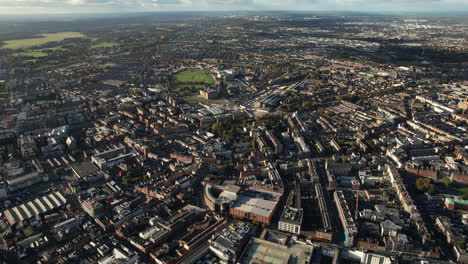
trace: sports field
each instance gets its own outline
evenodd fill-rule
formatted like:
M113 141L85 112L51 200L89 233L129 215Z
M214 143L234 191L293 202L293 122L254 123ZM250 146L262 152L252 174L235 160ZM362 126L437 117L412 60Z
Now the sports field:
M51 42L55 42L62 41L68 38L81 38L86 36L78 32L58 32L60 33L41 34L40 37L28 39L21 39L4 41L4 45L0 48L7 49L24 49L42 45Z
M181 72L175 75L176 82L188 84L195 83L200 83L208 85L212 85L214 84L214 80L212 76L210 74L210 70L204 70L196 69L198 70L193 70Z

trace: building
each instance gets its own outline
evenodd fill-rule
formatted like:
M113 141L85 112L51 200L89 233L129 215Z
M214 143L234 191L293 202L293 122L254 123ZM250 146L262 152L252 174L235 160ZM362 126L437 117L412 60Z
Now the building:
M457 210L459 209L464 210L468 210L468 200L465 200L457 198L446 198L445 201L445 206L450 210Z
M72 136L70 136L66 139L66 143L70 151L71 150L75 150L77 147L77 143L76 139Z
M69 229L75 228L79 226L79 225L78 221L74 218L71 218L67 220L62 222L55 225L54 226L54 231L57 232L63 231Z
M296 234L300 234L301 230L301 227L303 219L303 215L304 213L301 207L301 200L300 189L298 185L296 185L294 190L290 192L289 196L279 221L278 230L284 231Z
M92 156L92 162L94 162L98 168L102 169L103 170L111 168L118 164L118 163L123 162L129 159L137 156L136 152L133 148L129 147L122 146L122 147L115 148L110 150L99 153Z
M221 232L214 234L210 240L210 245L209 247L212 252L221 259L230 263L235 262L237 258L244 248L250 238L255 232L255 228L253 225L243 222L235 222L222 230Z
M33 138L30 136L20 136L18 140L18 145L20 149L22 156L25 159L29 159L35 157L37 151L37 147L35 142Z
M300 234L303 217L303 209L299 209L292 207L287 206L289 207L285 207L279 223L278 229L282 231L284 231L296 234Z
M371 253L367 253L366 255L365 253L361 259L361 263L370 264L392 264L392 260L389 258L385 256L375 254Z
M26 188L39 183L46 182L49 180L47 174L45 174L42 166L38 160L23 162L16 160L4 164L0 171L3 175L6 182L8 186L8 191L13 191Z
M220 95L219 89L211 87L209 87L202 90L200 91L200 95L204 98L208 100L214 99L218 99Z
M288 263L305 264L310 263L314 251L314 247L309 245L297 244L291 244L287 245L283 244L279 244L269 241L257 238L252 238L243 253L237 264L269 263L275 264Z
M242 219L250 220L256 223L270 224L275 211L279 202L280 194L257 189L250 188L242 190L240 186L234 185L230 185L224 186L207 184L204 189L204 201L210 209L220 212L228 212L233 216Z
M453 246L453 250L452 251L457 261L457 263L461 263L465 264L468 263L468 252L464 249L458 246Z
M99 171L97 167L92 163L88 161L83 161L83 162L72 164L70 167L72 170L75 176L79 179L85 179L89 177L95 176L98 172Z
M231 206L229 211L231 215L238 217L242 219L247 219L259 223L270 224L274 213L278 204L278 201L264 200L266 199L252 197L252 196L239 195L235 201Z
M56 238L60 241L65 239L63 238L68 238L73 234L75 234L80 231L79 223L78 222L75 218L72 218L57 224L53 227L53 229L56 235Z
M334 199L339 215L344 230L345 240L345 245L348 246L353 246L354 242L354 238L357 234L358 231L351 213L346 201L345 197L343 193L344 192L337 190L339 191L335 191L334 195Z
M105 206L100 202L96 200L92 200L88 200L81 202L82 209L92 217L95 217L101 215L105 210Z
M7 186L4 182L0 182L0 199L3 199L8 197L8 190Z
M111 254L107 255L99 260L97 263L100 264L113 264L117 263L122 264L136 264L140 263L138 255L129 256L129 254L118 248L114 248L111 253Z
M45 214L66 204L67 202L66 198L59 192L55 192L35 199L31 201L9 209L3 211L3 214L10 225L23 222L22 221L30 219L40 214Z

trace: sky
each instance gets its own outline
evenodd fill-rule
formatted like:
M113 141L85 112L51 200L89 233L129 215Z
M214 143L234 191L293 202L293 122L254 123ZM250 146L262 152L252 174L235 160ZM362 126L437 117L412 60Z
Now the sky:
M92 13L137 12L164 11L233 11L256 10L285 10L316 11L331 11L335 10L344 11L383 12L389 11L404 12L446 12L455 11L459 12L465 10L468 12L468 0L0 0L0 14L37 14Z

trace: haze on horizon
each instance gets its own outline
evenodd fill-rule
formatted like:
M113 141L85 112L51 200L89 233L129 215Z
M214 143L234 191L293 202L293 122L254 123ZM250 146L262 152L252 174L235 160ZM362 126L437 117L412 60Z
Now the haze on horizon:
M468 11L468 1L464 0L0 0L0 14L60 14L75 13L110 13L133 12L174 11L228 11L251 10L285 10L318 11L331 11L335 10L344 11L383 12L460 12L465 10Z

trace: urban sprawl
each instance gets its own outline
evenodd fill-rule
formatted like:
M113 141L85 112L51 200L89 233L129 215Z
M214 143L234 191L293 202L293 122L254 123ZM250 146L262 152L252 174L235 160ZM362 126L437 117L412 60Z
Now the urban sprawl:
M468 23L465 17L439 17L309 14L246 14L235 15L141 15L117 21L113 18L96 18L94 23L82 23L78 20L46 22L1 22L0 44L0 263L172 263L212 264L217 263L380 263L468 263L468 112Z

